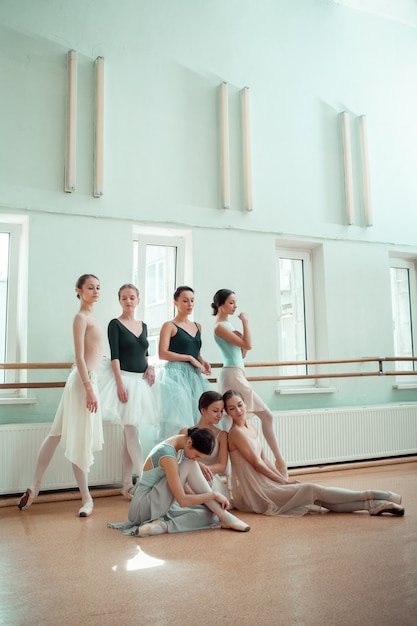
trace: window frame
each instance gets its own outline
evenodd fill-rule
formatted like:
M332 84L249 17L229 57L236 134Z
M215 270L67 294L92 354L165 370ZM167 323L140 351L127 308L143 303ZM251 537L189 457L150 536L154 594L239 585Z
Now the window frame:
M23 217L1 215L0 220L0 232L9 234L9 252L7 298L6 327L6 339L5 343L6 363L17 363L26 361L27 348L27 218ZM6 401L12 399L27 398L27 389L0 389L0 401ZM4 370L4 383L26 382L27 374L25 370L15 370Z
M315 313L315 304L313 282L313 255L312 250L304 248L285 247L281 244L276 246L276 268L277 302L278 342L278 360L281 361L289 360L284 358L282 337L283 336L281 288L280 269L280 259L289 259L303 262L304 325L304 331L306 355L306 360L316 360ZM282 390L291 388L298 389L313 389L317 387L318 383L318 379L312 378L307 379L301 379L279 380L279 386ZM315 374L315 366L305 366L305 373L311 374ZM289 369L288 374L296 374L297 370L297 366L288 366ZM284 368L280 367L279 375L286 375ZM326 384L323 379L320 385Z
M161 230L160 234L156 229L152 229L149 233L145 228L134 228L132 240L133 254L137 243L137 258L133 260L133 269L132 273L133 281L139 288L143 296L140 301L138 308L138 317L147 323L145 312L146 300L146 279L147 275L146 256L146 247L149 245L167 247L176 247L175 287L182 284L192 283L190 275L187 278L187 254L189 254L190 246L189 233L176 230L170 231L166 229ZM149 307L161 305L160 302L150 304ZM158 357L151 357L152 362L158 362ZM156 355L158 352L158 340L156 346ZM174 317L174 306L172 303L172 312ZM152 341L156 340L152 337Z
M409 302L409 306L411 330L412 352L412 357L415 358L417 350L417 270L416 266L417 260L415 257L405 257L390 255L389 264L390 290L391 308L393 304L392 300L391 277L391 269L398 268L408 270ZM417 363L411 362L412 369L415 373L415 376L411 374L405 377L401 376L395 377L396 382L404 386L412 384L414 387L417 382ZM400 361L394 364L395 370L399 370L404 369ZM394 331L393 327L393 350L395 346ZM403 356L399 354L394 354L394 356Z

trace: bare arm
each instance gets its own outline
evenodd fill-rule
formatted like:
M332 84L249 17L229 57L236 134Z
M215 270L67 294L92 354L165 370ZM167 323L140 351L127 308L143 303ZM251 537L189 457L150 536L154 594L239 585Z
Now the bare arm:
M249 435L240 428L233 427L229 433L229 446L230 450L238 450L244 459L253 466L256 471L264 475L275 482L282 484L288 484L288 481L285 480L274 467L271 467L265 462L263 450L260 456L256 454L248 438Z
M155 370L153 366L149 364L148 356L146 359L148 363L148 366L143 375L143 378L147 380L149 387L153 385L155 381Z
M242 333L233 331L224 324L219 322L215 327L214 331L217 336L222 338L232 344L239 347L244 351L247 351L252 349L251 335L249 327L248 319L245 313L241 313L238 317L242 322Z
M217 459L216 463L210 465L209 468L213 474L220 474L225 472L228 458L228 448L227 435L226 431L221 431L218 437L219 447ZM203 465L203 463L200 464Z
M111 362L112 367L115 378L117 388L118 398L122 403L126 403L128 399L127 391L123 383L121 375L120 363L119 359L113 359Z
M205 375L209 376L212 372L210 363L204 360L200 352L199 351L198 360L202 367L200 367L200 368ZM197 323L197 326L200 332L200 337L202 333L201 325Z
M98 407L98 403L91 384L87 364L85 358L85 337L87 330L87 320L85 316L79 313L74 317L73 328L73 335L75 355L75 361L78 373L84 386L86 394L86 405L91 412L96 412Z

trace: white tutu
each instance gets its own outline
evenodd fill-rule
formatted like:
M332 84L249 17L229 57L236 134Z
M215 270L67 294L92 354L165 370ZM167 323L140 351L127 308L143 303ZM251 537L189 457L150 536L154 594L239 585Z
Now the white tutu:
M103 357L98 376L98 380L101 408L103 418L122 425L132 425L138 428L142 425L155 425L158 420L158 384L149 385L147 379L143 378L143 373L121 371L121 375L129 400L125 403L120 402L117 392L117 387L110 359Z

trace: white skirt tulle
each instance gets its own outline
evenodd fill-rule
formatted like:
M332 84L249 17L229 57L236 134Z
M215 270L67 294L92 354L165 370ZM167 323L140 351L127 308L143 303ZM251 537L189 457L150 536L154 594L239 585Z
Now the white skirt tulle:
M84 472L88 472L94 461L93 453L103 448L103 435L102 418L96 374L92 371L89 372L89 378L96 396L99 401L97 413L91 413L86 406L86 392L77 368L73 366L66 383L49 435L54 436L61 436L60 444L64 448L66 457Z
M123 425L132 425L138 428L142 425L156 425L158 421L159 408L158 393L158 382L151 386L148 383L147 379L143 378L143 373L136 373L121 370L121 375L124 385L127 391L128 399L126 403L122 403L118 398L117 387L110 359L103 357L98 376L98 382L103 419Z

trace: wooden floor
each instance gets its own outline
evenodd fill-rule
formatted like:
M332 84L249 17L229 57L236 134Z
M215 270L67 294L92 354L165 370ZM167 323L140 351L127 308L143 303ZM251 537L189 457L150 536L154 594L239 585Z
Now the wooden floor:
M215 626L221 624L245 626L270 625L292 626L343 625L415 626L417 622L417 461L392 465L317 473L303 476L302 481L360 489L375 487L402 493L406 514L402 519L390 516L372 517L366 513L340 514L325 513L296 518L272 518L250 514L241 515L252 527L250 533L239 533L221 529L145 538L127 537L105 525L109 521L124 521L127 517L128 502L121 496L96 497L94 514L88 518L77 518L79 502L72 500L35 504L23 513L15 506L0 506L0 624L5 626L26 625L125 626L146 624L170 626L194 624Z

